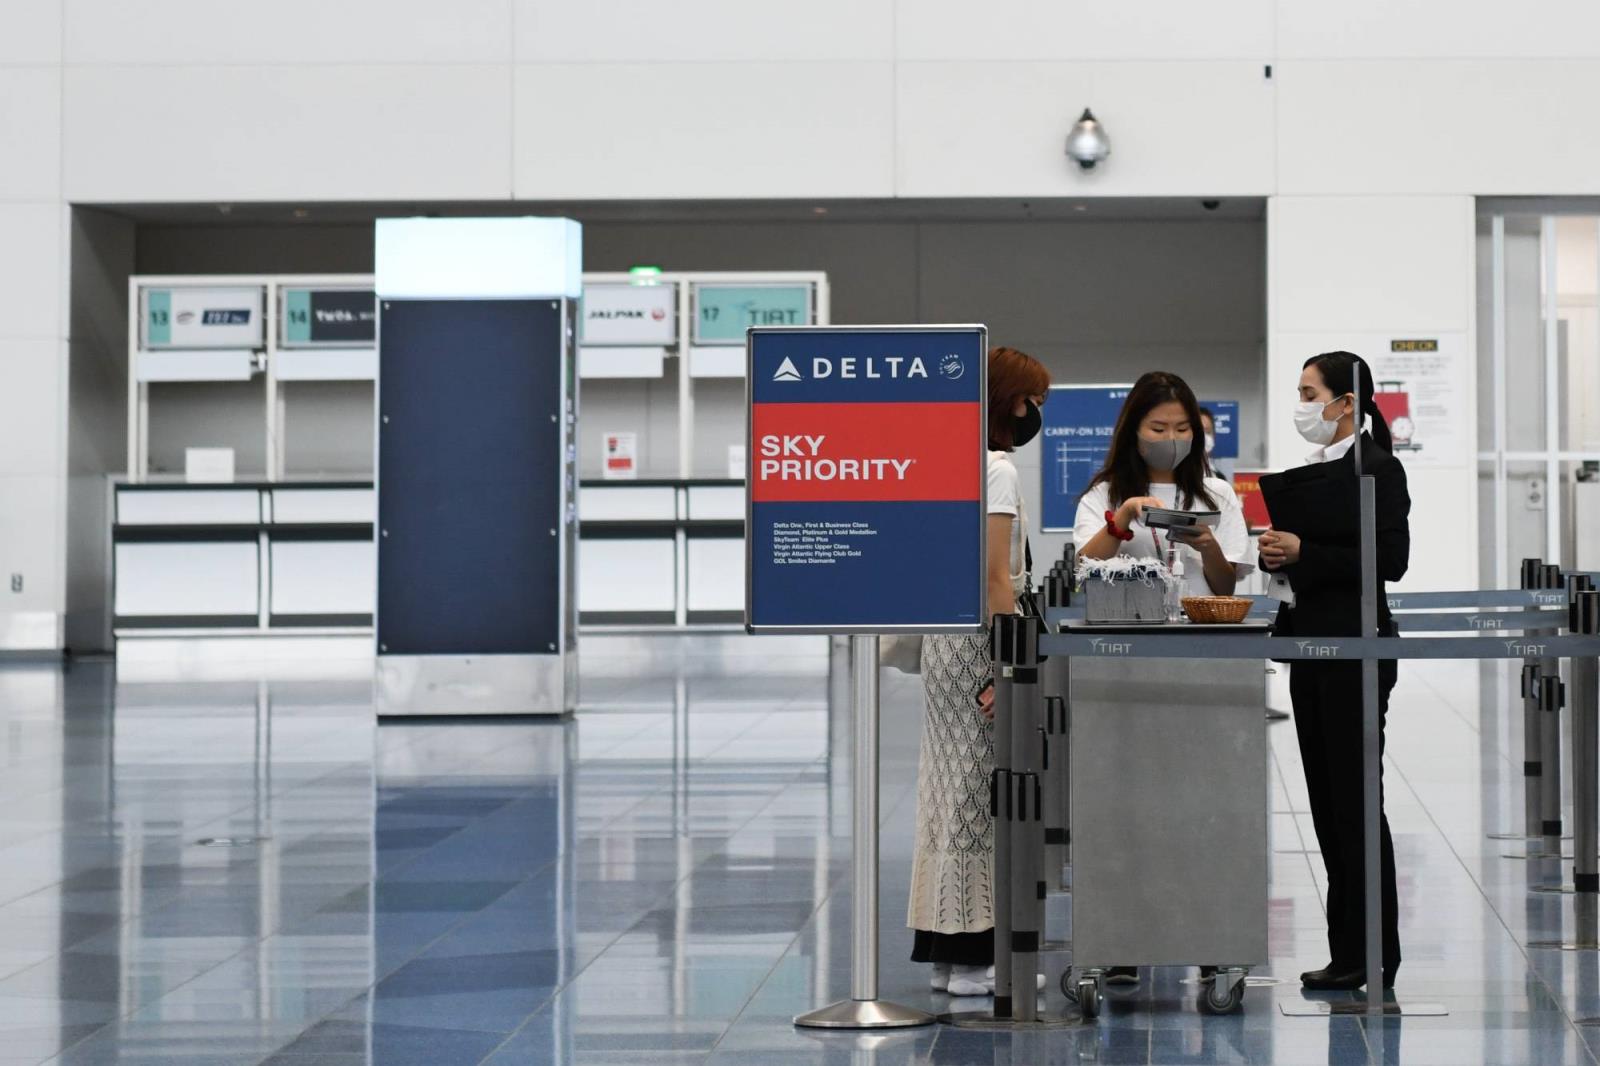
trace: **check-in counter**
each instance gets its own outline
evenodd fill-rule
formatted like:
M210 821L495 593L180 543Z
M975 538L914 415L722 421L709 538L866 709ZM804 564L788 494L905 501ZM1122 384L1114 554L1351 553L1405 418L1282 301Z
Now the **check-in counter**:
M373 533L375 498L372 482L303 482L204 484L157 482L115 484L112 573L113 627L117 637L291 632L370 633L375 599ZM734 624L742 620L744 597L744 485L739 480L583 481L579 495L580 539L578 584L580 621L587 626L669 627Z
M320 630L359 631L370 628L375 594L373 544L375 498L371 482L328 482L193 484L160 481L115 485L112 539L113 628L119 637L175 630L227 631Z
M630 481L583 481L579 495L580 541L578 588L581 622L587 625L653 626L715 625L740 622L743 616L745 491L742 481L722 479L666 479Z

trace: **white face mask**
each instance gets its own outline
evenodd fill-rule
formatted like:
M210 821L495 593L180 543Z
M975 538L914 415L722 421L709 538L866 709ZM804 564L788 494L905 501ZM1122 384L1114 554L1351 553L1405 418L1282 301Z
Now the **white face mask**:
M1205 452L1208 456L1213 453L1215 444L1215 436L1208 432L1205 436Z
M1294 423L1297 430L1304 439L1313 444L1324 447L1333 440L1338 428L1338 420L1328 421L1323 417L1327 407L1338 400L1331 400L1326 402L1309 401L1297 404L1294 413Z

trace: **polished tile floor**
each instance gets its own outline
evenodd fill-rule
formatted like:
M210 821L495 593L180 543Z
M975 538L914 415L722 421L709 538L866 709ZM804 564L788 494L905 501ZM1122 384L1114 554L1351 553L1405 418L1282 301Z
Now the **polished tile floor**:
M1097 1025L1005 1035L935 1027L870 1038L794 1030L793 1014L849 994L848 750L830 739L824 660L793 644L591 641L584 647L584 711L569 723L373 723L367 685L355 677L287 682L119 682L110 665L0 666L0 1063L329 1066L572 1063L1537 1063L1592 1062L1599 1036L1600 952L1530 949L1530 941L1593 938L1593 914L1571 896L1529 891L1563 877L1561 860L1510 858L1525 849L1487 836L1520 824L1521 712L1499 667L1407 668L1391 714L1390 807L1400 859L1405 950L1398 997L1446 1005L1449 1015L1372 1022L1284 1016L1279 1004L1305 1001L1292 975L1324 961L1319 874L1290 723L1273 725L1271 965L1237 1017L1201 1016L1186 971L1148 971L1140 989L1113 993ZM884 685L883 995L905 1003L948 1010L907 957L910 936L903 928L919 715L916 681L888 674Z

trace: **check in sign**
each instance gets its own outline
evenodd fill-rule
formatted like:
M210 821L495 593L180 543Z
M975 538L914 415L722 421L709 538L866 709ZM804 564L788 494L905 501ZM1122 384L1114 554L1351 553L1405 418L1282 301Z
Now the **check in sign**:
M987 437L985 418L987 342L983 326L751 328L747 342L749 412L746 628L752 632L981 632L985 627L984 544Z

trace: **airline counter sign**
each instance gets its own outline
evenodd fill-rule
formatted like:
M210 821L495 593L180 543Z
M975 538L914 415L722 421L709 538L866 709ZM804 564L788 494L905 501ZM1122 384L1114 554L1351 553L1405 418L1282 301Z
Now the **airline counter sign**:
M750 631L873 632L981 632L984 625L983 537L986 493L986 332L983 326L754 328L748 334L749 437L747 447L748 521L746 625Z
M212 287L207 285L140 288L140 342L143 349L211 348L216 349L264 348L264 317L265 288L260 286Z
M588 283L583 287L580 344L588 347L609 345L628 346L656 345L671 346L677 343L677 284Z

